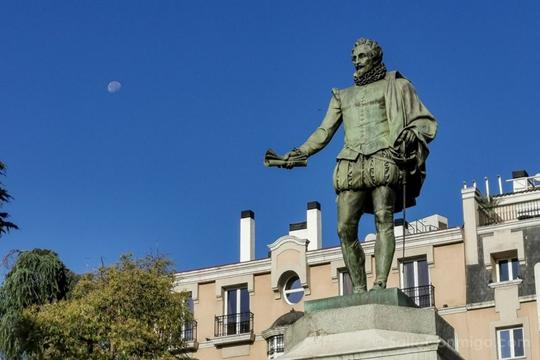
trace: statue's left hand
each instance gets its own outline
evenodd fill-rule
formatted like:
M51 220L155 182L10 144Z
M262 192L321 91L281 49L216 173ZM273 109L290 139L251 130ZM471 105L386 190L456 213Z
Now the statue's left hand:
M400 134L396 142L401 144L401 143L405 142L407 145L415 142L416 141L416 137L415 133L411 130L406 129Z
M411 130L407 129L405 129L399 136L395 143L398 144L398 145L400 149L403 149L403 145L405 148L405 152L406 154L410 152L410 151L414 149L414 146L417 140L416 134Z

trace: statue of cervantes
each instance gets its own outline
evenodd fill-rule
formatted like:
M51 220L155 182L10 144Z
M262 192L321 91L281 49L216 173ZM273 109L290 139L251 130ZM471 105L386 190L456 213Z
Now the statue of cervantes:
M365 256L358 238L358 226L360 218L364 213L374 214L377 233L375 248L376 274L373 289L385 288L395 249L394 224L393 213L414 205L425 177L425 163L428 156L428 143L435 138L438 123L418 97L412 84L397 71L387 71L383 61L383 52L378 43L372 40L361 38L355 42L352 52L352 62L355 68L354 85L345 89L333 89L327 113L321 124L302 145L281 157L269 150L265 157L265 165L289 168L306 165L308 157L318 152L326 146L342 123L344 127L344 146L338 155L333 177L333 183L337 196L338 223L337 228L345 263L350 273L355 293L366 292Z

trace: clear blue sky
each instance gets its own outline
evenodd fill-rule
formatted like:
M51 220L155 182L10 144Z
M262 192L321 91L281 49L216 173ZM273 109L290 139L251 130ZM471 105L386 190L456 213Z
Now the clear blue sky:
M482 180L484 176L509 178L512 170L525 168L532 174L540 171L538 156L540 85L540 3L536 1L495 2L387 1L213 1L162 0L158 1L3 1L0 5L0 159L9 166L3 182L16 199L5 208L22 229L0 238L0 255L12 249L50 248L57 251L69 267L79 273L96 268L102 256L106 264L115 261L121 253L132 252L138 256L157 252L171 256L179 270L238 261L239 211L252 208L257 216L257 258L266 257L266 245L287 232L289 223L304 221L306 201L317 200L322 204L324 246L337 246L335 198L330 175L343 140L341 131L324 151L311 158L308 167L291 171L264 168L261 158L269 146L282 153L302 143L324 116L332 88L352 85L351 46L360 35L377 39L385 50L385 63L411 79L423 101L440 122L439 134L431 147L427 178L418 206L408 212L410 219L437 213L447 216L454 227L462 224L460 190L463 181ZM106 92L110 80L120 81L124 86L116 93ZM362 221L361 238L372 229L372 218Z

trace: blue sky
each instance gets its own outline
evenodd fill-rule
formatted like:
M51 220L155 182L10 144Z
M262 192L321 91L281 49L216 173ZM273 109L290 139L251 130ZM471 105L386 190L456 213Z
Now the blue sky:
M138 256L157 252L171 256L179 270L238 261L239 211L251 208L257 215L257 258L266 257L267 245L288 231L288 223L304 221L306 202L318 199L323 209L323 246L337 246L335 200L330 177L343 137L341 130L325 150L309 159L309 167L290 171L264 168L261 159L269 146L282 153L301 144L322 119L333 87L344 88L352 84L350 52L354 40L361 36L374 38L383 46L387 68L399 70L413 82L422 100L440 122L439 134L431 147L427 179L417 206L407 212L410 219L437 213L447 216L452 226L462 225L460 191L463 181L482 180L484 176L509 178L512 170L527 169L531 175L540 171L538 160L540 53L540 3L533 1L506 2L360 1L158 1L3 1L0 5L0 159L9 166L3 182L15 198L6 208L22 229L0 238L0 255L12 249L50 248L58 252L67 265L77 273L97 268L102 257L107 264L115 261L122 253L131 252ZM115 79L124 85L117 93L107 93L107 84ZM372 230L372 218L362 219L360 237Z

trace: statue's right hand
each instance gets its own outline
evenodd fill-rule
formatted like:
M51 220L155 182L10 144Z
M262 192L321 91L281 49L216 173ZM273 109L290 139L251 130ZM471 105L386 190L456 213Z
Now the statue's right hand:
M283 155L283 159L286 160L290 160L292 161L287 161L285 165L283 165L283 168L289 169L293 169L291 168L295 167L293 159L298 158L298 157L303 155L302 151L296 148L294 148L294 149L290 151Z
M291 169L294 167L303 167L307 166L307 161L308 155L298 149L294 149L290 151L282 156L278 155L272 149L268 149L265 154L264 158L264 162L265 166L270 167L278 167L282 168Z
M296 148L293 149L285 154L284 154L283 158L286 160L300 156L304 155L303 154L302 151Z

